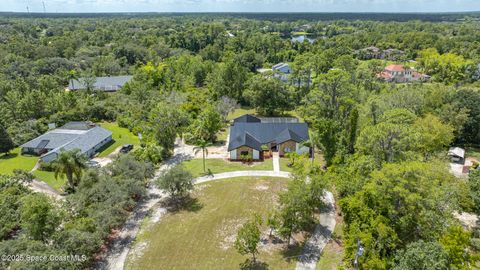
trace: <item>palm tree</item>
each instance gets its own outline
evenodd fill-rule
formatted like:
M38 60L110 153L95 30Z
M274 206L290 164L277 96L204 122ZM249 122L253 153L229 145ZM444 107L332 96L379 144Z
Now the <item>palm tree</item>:
M309 135L309 140L307 140L301 143L300 145L302 146L309 147L311 150L311 157L312 165L313 167L315 156L315 148L318 143L318 136L316 133L310 132Z
M82 154L78 148L73 150L67 151L62 150L57 158L54 162L54 168L55 178L58 179L59 175L62 179L66 176L70 188L73 190L81 178L82 172L85 168L87 168L85 155Z
M212 145L213 144L202 139L197 142L197 146L193 148L195 155L199 152L202 151L203 159L203 169L205 173L206 171L205 160L208 155L208 147Z

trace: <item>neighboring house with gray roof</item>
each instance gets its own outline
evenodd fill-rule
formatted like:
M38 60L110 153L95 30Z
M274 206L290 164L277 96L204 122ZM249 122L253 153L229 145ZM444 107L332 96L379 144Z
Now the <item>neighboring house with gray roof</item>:
M119 90L128 82L134 77L132 76L113 76L109 77L96 77L94 81L93 80L92 90L97 91L111 92L115 92ZM72 91L79 90L86 90L88 85L87 80L89 80L84 78L80 78L77 80L71 80L69 83L68 89Z
M283 82L288 82L289 76L290 75L292 71L288 63L280 63L278 64L277 64L272 67L272 71L274 72L274 77L279 79Z
M45 162L49 162L55 160L61 150L69 150L78 149L89 158L93 156L97 151L107 144L112 141L112 132L109 131L91 122L70 122L59 128L50 131L22 145L22 153L26 153L39 155L41 160Z
M306 123L301 123L295 118L261 118L250 115L244 115L235 119L230 129L229 142L228 148L230 160L239 160L246 156L250 156L254 160L261 160L266 152L278 152L281 157L290 152L296 152L300 154L306 153L310 153L310 148L300 145L305 141L309 139L308 126Z

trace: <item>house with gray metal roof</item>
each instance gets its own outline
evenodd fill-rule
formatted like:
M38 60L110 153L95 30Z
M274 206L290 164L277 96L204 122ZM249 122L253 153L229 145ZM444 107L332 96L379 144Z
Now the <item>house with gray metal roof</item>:
M281 157L290 152L296 152L300 154L306 153L310 153L310 147L302 146L302 142L309 140L308 125L305 123L301 123L295 118L261 118L250 115L244 115L235 119L230 129L228 149L230 160L241 160L247 156L255 160L259 160L263 159L265 153L278 152Z
M129 81L134 77L132 76L112 76L110 77L96 77L91 86L93 91L115 92L119 90ZM88 87L87 79L83 78L79 78L78 80L71 80L69 83L68 89L72 91L79 90L86 90Z
M280 63L278 64L277 64L272 67L272 71L274 72L274 77L281 80L283 82L288 82L289 76L290 75L292 71L288 63Z
M93 156L100 149L107 144L112 141L112 132L109 131L91 122L70 122L59 128L50 131L22 145L22 153L26 153L39 155L41 160L45 162L49 162L55 160L60 152L60 151L78 149L89 158Z

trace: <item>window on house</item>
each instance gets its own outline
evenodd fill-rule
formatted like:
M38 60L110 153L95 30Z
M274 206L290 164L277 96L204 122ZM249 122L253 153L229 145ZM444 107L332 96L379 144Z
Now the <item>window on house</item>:
M241 151L240 155L241 153L241 156L249 155L249 152L247 151Z
M284 151L287 153L291 152L291 148L289 147L285 147Z

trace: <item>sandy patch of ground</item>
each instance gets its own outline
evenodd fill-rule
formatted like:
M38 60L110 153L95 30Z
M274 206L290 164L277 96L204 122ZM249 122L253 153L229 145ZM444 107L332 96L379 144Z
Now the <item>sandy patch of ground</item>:
M276 252L285 248L286 244L283 239L282 239L273 232L271 236L270 235L270 230L271 229L267 228L262 233L260 241L258 248L261 252L266 252L264 253L272 254Z
M158 222L163 216L167 214L167 209L162 207L155 208L152 214L151 218L149 222L149 225L151 225Z
M477 215L469 213L464 212L462 213L454 212L453 214L455 218L459 220L464 227L468 229L472 229L478 226L479 222L479 218Z
M269 189L269 186L267 185L261 184L259 184L255 186L255 189L261 191L265 191Z
M237 233L240 228L246 221L246 219L232 219L230 220L224 220L221 225L218 231L217 232L217 236L220 241L219 245L222 250L227 250L230 248L232 248L236 239Z
M142 257L143 255L144 250L148 247L148 243L146 242L141 242L135 245L134 246L130 251L130 255L133 262L134 261Z

